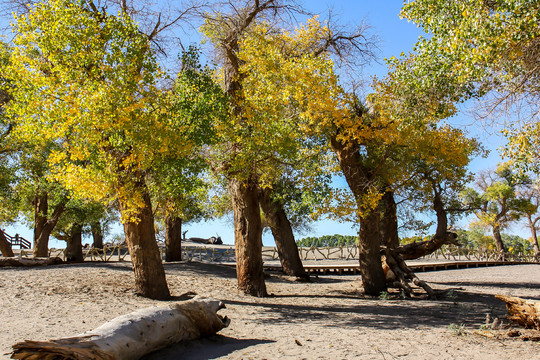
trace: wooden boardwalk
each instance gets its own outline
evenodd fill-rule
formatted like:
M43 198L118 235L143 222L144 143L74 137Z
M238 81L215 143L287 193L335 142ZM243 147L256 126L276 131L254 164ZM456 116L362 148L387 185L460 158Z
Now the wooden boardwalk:
M437 262L429 263L407 264L411 269L416 272L435 271L455 269L460 269L507 265L539 264L538 263L528 262L504 261L458 261L454 262ZM304 265L304 269L310 274L325 275L333 274L336 275L349 275L360 274L360 270L358 264L336 264L334 265ZM265 270L278 272L282 272L282 268L281 265L264 265Z

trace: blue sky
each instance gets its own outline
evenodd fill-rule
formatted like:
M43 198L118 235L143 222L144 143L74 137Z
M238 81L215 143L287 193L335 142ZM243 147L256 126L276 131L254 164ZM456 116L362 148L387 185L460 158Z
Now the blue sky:
M383 76L386 72L384 59L411 51L422 30L417 28L414 24L400 19L399 14L403 2L399 0L367 1L339 0L310 0L305 2L307 10L320 13L323 20L330 6L341 23L353 25L365 22L371 26L370 32L379 38L379 51L377 55L378 62L366 67L364 71L367 78L374 75ZM471 169L476 172L484 169L493 168L501 159L497 150L503 143L503 139L495 130L487 128L480 128L465 111L449 122L461 126L473 136L478 137L491 152L490 156L486 159L476 159L471 165ZM188 230L188 236L207 237L219 234L225 243L234 244L233 224L230 218L203 223L197 223L186 225L184 230ZM321 221L313 225L313 231L305 235L312 236L318 236L337 233L345 235L356 235L358 230L356 224L344 223L339 223L332 221ZM22 226L6 228L7 232L13 235L16 231L31 241L32 231ZM274 245L271 235L266 233L263 240L265 245ZM51 241L51 247L64 247L64 242ZM122 229L119 225L113 232L121 233ZM336 179L338 184L344 185L343 179ZM514 232L521 233L520 229L516 228ZM466 221L461 225L466 226ZM528 236L525 232L522 236Z

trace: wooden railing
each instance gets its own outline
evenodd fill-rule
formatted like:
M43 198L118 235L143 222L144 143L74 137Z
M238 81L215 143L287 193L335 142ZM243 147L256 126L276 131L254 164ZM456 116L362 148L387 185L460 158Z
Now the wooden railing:
M2 230L0 230L1 231L2 231L7 240L10 244L12 248L15 246L19 246L20 249L30 249L32 244L31 243L31 242L22 237L18 234L15 234L15 236L11 236Z
M524 262L540 262L532 253L505 253L502 259L499 252L492 250L475 249L451 246L445 246L429 255L420 259L427 261L433 260L440 261L493 261ZM358 246L342 246L340 247L299 247L299 255L303 261L321 261L328 260L357 261L358 257ZM188 261L219 262L217 263L235 262L235 250L233 246L208 247L204 246L182 246L182 259ZM84 260L89 261L125 261L130 260L127 245L112 245L99 249L92 248L84 250ZM279 256L276 247L265 247L262 251L263 261L279 261ZM50 256L59 256L65 260L65 249L51 249L49 252ZM30 251L21 250L19 256L33 256ZM163 258L165 257L165 248L159 247Z

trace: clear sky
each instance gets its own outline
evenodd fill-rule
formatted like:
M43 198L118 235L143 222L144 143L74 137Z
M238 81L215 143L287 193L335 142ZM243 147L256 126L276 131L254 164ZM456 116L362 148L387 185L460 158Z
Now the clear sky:
M364 22L371 26L370 32L379 38L379 51L377 55L378 62L367 66L364 72L367 79L373 75L382 76L386 73L384 59L411 51L417 39L423 33L415 25L399 18L399 13L403 3L399 0L365 1L344 0L309 0L304 3L308 10L321 14L321 18L325 18L329 8L333 8L334 12L341 23L353 25ZM491 152L490 156L486 159L476 159L471 165L471 169L476 172L484 169L493 168L501 159L497 150L503 143L503 139L495 130L488 128L480 128L465 111L450 121L460 125L473 136L478 137ZM209 222L189 224L185 226L183 230L188 230L187 236L208 237L219 234L225 243L234 244L234 235L231 217L226 219ZM313 225L313 231L305 236L318 236L334 234L351 235L356 235L358 230L356 224L328 221L321 221ZM28 239L32 240L32 231L22 226L6 228L11 235L18 232ZM270 233L265 233L263 241L265 245L273 245L273 240ZM51 241L51 247L64 247L64 242ZM342 178L335 181L343 187L345 183ZM121 233L122 229L119 225L113 232ZM521 234L518 227L514 232ZM522 236L528 236L525 232Z

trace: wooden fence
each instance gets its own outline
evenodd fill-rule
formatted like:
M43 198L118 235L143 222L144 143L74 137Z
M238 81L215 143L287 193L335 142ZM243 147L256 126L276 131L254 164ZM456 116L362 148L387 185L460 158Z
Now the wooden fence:
M487 250L450 246L446 246L419 260L431 261L501 261L500 254L495 250ZM299 247L299 255L303 261L316 261L332 260L353 261L358 259L358 246L342 246L340 247ZM208 247L204 246L182 246L182 258L187 261L224 262L235 262L235 250L233 246ZM89 261L130 261L127 245L113 245L98 249L92 248L84 250L84 260ZM539 262L532 253L520 253L505 253L503 261L516 262ZM263 261L279 261L279 256L276 247L266 247L262 249ZM64 249L50 249L49 256L58 256L65 259ZM31 257L33 252L21 249L18 256ZM159 247L164 259L166 249Z

